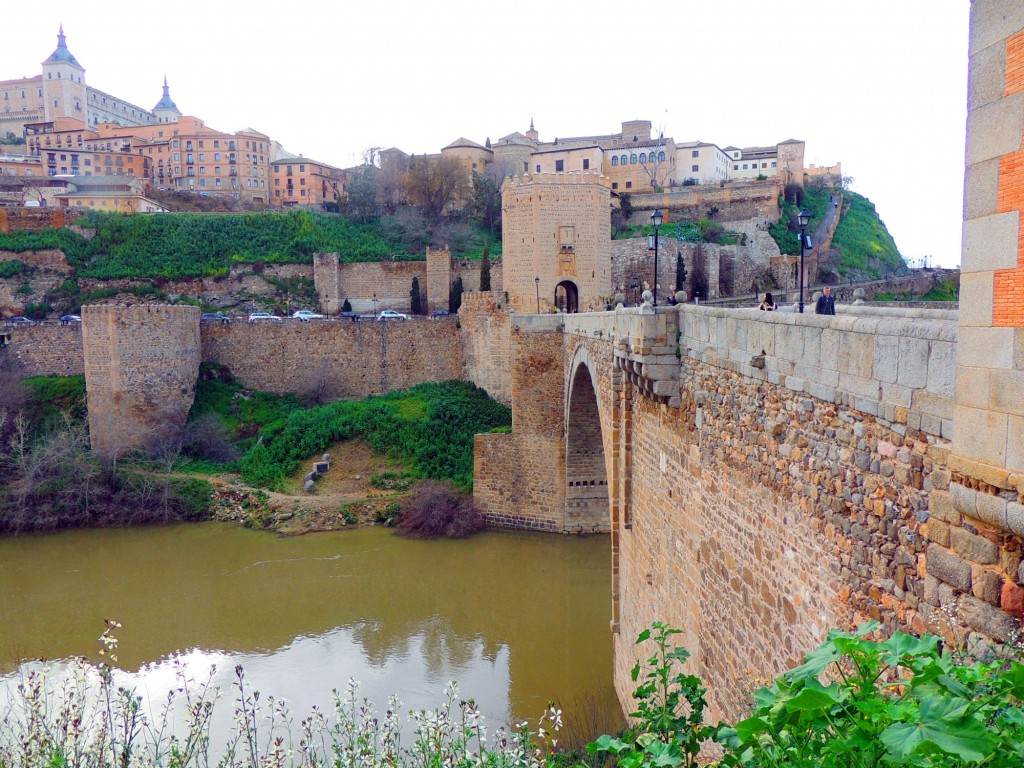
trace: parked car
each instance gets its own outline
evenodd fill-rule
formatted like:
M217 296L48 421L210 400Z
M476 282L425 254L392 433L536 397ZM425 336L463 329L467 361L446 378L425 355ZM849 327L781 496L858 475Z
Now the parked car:
M409 315L401 313L394 310L384 310L379 313L377 320L383 321L391 319L396 320L409 320Z
M201 316L201 321L208 321L219 322L222 324L226 324L230 323L230 318L221 313L203 313Z
M266 312L253 312L248 315L248 322L253 323L259 321L273 320L274 321L280 321L281 318Z
M445 317L454 314L446 310L435 310L431 312L431 317L436 318L441 317Z
M77 323L81 322L81 317L77 315L72 314L68 314L60 317L61 325L69 325L73 323Z
M338 314L339 319L349 319L354 322L356 322L361 318L360 314L355 312L349 311L343 311Z
M294 312L292 317L300 320L307 323L310 320L319 319L323 319L324 315L313 312L309 310L299 310Z
M9 319L9 323L16 325L33 325L36 323L34 321L24 316L14 316Z

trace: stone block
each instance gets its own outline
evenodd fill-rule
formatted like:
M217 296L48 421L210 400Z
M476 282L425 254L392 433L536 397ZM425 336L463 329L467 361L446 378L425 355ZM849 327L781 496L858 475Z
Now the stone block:
M936 518L933 518L928 521L927 528L927 538L931 541L943 547L950 547L950 526L946 523Z
M967 169L965 183L964 219L968 220L983 217L997 212L998 177L999 161L997 157L993 159L975 164Z
M872 370L874 358L874 337L865 333L846 333L844 337L844 345L839 352L838 367L843 374L850 374L867 379L872 379L873 374Z
M996 572L976 565L972 571L972 594L977 598L993 606L999 606L1004 582L1002 576Z
M882 386L882 398L887 407L884 418L890 421L894 421L895 407L908 408L912 406L914 390L912 388L896 383L887 383Z
M899 365L899 338L892 336L880 336L875 339L873 354L873 374L876 379L883 382L896 383Z
M952 494L946 491L940 490L933 490L929 498L929 504L928 509L931 516L952 525L959 525L961 521L961 515L956 509Z
M937 467L931 472L930 477L933 488L937 490L948 490L951 476L947 468Z
M830 370L838 370L839 364L839 357L841 353L841 343L843 334L837 330L827 329L822 329L820 343L820 350L819 367Z
M999 604L1004 611L1014 616L1018 619L1024 618L1024 588L1008 580L1003 582Z
M1006 513L1007 501L1003 498L986 493L977 493L975 499L976 519L1002 529L1006 524Z
M980 536L973 534L962 528L952 528L950 532L950 539L954 552L962 558L976 564L987 565L998 562L999 556L999 549L996 544Z
M973 58L989 46L1001 42L1024 27L1024 6L1014 2L1004 2L1000 0L976 0L971 4L970 18L969 55Z
M947 397L953 397L957 365L956 344L951 342L931 341L929 349L927 367L927 382L926 387L929 392Z
M960 281L960 297L959 322L961 327L990 327L992 323L994 296L994 277L991 271L984 272L962 273Z
M897 382L905 387L920 388L926 385L928 377L928 359L929 355L928 342L924 340L907 337L899 337L899 369Z
M1001 414L986 410L957 405L954 412L954 416L957 426L954 448L957 453L967 458L1005 467L1007 439L1008 419L1007 414Z
M946 584L950 585L964 592L969 592L971 587L971 565L937 544L933 543L928 546L926 558L926 573L935 577Z
M1015 268L1017 264L1019 228L1019 211L995 214L965 221L963 225L963 271L973 273Z
M987 603L972 596L966 596L960 603L959 618L971 628L991 638L1004 643L1008 641L1012 632L1016 629L1017 622L1012 616Z
M859 396L854 398L854 408L863 413L878 417L880 410L880 405L877 401Z
M1010 531L1019 536L1024 536L1024 505L1017 502L1007 502L1006 510L1005 527ZM1024 583L1024 577L1020 580Z
M1008 415L1007 449L1005 466L1013 472L1024 471L1024 417L1016 415Z
M965 164L969 166L1019 150L1024 129L1024 91L1012 96L994 101L970 111L967 123L968 144ZM961 264L965 270L969 267L966 256Z
M956 400L958 404L981 409L988 409L990 401L990 384L993 371L985 368L962 367L957 370L955 392Z
M938 593L940 582L936 577L927 574L924 579L924 598L925 602L933 606L938 607L939 603L939 597Z
M1006 44L989 45L970 56L968 75L968 109L974 109L1002 98L1005 90Z
M977 517L976 504L977 491L974 490L958 483L952 483L950 487L950 491L955 509L962 514L971 517Z

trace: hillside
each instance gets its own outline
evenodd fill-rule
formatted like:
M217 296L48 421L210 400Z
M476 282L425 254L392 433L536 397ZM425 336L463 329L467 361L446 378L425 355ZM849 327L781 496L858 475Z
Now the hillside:
M844 193L844 212L833 238L832 248L837 254L834 266L841 277L864 275L877 278L887 273L904 271L906 267L904 260L885 224L879 216L873 203L866 196L847 190Z
M232 262L255 263L312 263L313 252L339 252L346 263L388 260L408 261L423 260L431 235L424 220L416 215L386 216L364 223L338 216L296 210L288 213L207 214L177 213L132 216L116 214L91 213L76 222L82 228L96 232L91 239L68 229L0 234L0 249L16 252L53 248L63 250L78 277L97 279L207 277L227 274ZM500 240L470 223L453 223L432 234L450 244L453 255L465 259L479 259L489 238L492 258L500 255Z

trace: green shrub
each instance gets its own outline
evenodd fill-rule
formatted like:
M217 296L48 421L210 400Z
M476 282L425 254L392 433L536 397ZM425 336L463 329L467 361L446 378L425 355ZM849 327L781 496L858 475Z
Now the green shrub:
M19 260L13 260L0 262L0 278L9 278L18 276L31 274L34 270L31 266Z

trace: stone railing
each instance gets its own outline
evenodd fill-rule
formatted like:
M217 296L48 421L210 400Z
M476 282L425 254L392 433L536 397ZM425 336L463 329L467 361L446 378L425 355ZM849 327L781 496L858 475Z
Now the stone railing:
M681 353L755 379L761 378L775 384L872 415L901 435L909 428L947 439L952 437L957 331L956 312L862 308L837 316L828 316L682 305L678 307Z

